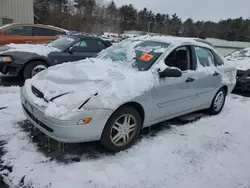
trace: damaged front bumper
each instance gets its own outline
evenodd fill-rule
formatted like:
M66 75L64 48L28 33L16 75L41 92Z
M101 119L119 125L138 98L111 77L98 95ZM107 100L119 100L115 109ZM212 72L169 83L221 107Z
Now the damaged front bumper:
M100 140L104 127L108 119L113 112L112 110L107 109L103 109L83 110L80 117L83 119L87 117L91 117L92 119L90 123L86 125L81 125L77 123L80 119L74 117L69 120L62 120L51 117L45 116L44 112L45 109L36 105L27 95L23 86L21 92L21 99L23 111L29 121L37 128L46 135L58 141L66 143L74 143L91 141Z

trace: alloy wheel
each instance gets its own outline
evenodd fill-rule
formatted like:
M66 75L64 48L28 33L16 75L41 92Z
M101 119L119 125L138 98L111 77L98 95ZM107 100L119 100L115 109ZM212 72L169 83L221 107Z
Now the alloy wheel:
M129 114L127 114L120 116L113 124L110 133L110 138L112 143L117 146L124 146L128 144L134 137L136 134L137 123L136 119L133 115Z
M214 102L214 110L216 111L220 111L223 106L224 100L225 100L225 96L223 91L220 91L216 96Z
M37 65L37 66L33 68L32 73L31 72L32 77L36 75L38 73L46 69L47 69L47 67L43 65Z

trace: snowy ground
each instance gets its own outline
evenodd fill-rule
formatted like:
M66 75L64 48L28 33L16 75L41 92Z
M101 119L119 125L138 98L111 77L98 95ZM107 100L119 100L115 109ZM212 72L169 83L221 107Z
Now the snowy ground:
M102 151L96 143L86 144L81 144L76 146L81 152L67 155L67 152L63 152L64 156L63 159L59 159L51 154L48 150L41 146L33 134L22 112L19 97L19 87L0 87L0 140L3 145L2 147L0 143L0 151L4 148L4 154L1 158L0 173L16 187L28 186L38 188L67 188L71 187L78 188L82 187L86 188L90 187L115 188L181 188L185 187L200 188L200 187L207 188L250 188L250 144L249 140L250 136L249 115L250 98L247 98L232 94L227 99L225 108L221 114L213 117L205 116L197 121L180 126L173 125L176 121L172 121L170 128L165 127L160 131L155 131L153 137L146 133L142 137L142 138L134 147L127 151L121 152L115 155L108 154ZM7 108L1 109L1 108L7 106Z

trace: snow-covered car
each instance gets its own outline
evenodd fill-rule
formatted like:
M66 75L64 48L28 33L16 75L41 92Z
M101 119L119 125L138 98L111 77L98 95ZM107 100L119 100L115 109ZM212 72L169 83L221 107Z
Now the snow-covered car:
M236 84L235 88L236 90L247 91L249 92L250 90L250 48L246 48L238 50L237 50L231 53L225 57L225 58L231 62L237 67Z
M92 57L101 51L111 46L112 44L97 37L84 36L80 35L68 35L59 38L46 45L22 44L12 44L0 47L0 73L7 74L16 76L18 75L22 76L26 79L30 78L39 72L42 71L48 67L51 66L67 62L70 62L84 59L87 57Z
M193 39L172 37L151 37L147 36L127 39L99 53L97 57L67 64L57 65L39 73L31 79L27 80L21 90L21 99L24 113L32 124L50 137L61 142L72 143L99 140L104 147L112 151L118 151L126 149L134 143L139 135L142 128L198 110L207 109L210 114L217 114L221 112L227 95L232 91L236 82L236 68L226 63L223 59L211 46Z

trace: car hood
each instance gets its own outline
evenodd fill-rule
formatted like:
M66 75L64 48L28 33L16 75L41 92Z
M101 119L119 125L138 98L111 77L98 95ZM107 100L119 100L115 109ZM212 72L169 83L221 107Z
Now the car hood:
M23 52L36 54L41 56L45 56L46 57L52 52L60 51L59 49L44 45L36 44L8 44L10 45L2 46L0 48L0 54L11 52L11 53L18 52Z
M109 108L114 109L120 104L125 102L144 93L158 83L158 76L156 76L154 72L148 71L140 71L133 69L128 63L113 62L110 60L105 60L93 58L94 59L87 59L77 62L66 63L48 68L48 69L38 74L31 79L26 81L25 87L30 96L35 103L40 106L45 106L47 109L53 102L53 109L62 107L68 110L76 109L83 103L90 98L94 98L96 102L91 104L97 108ZM33 86L44 94L44 99L39 99L32 92L31 87ZM53 114L50 110L50 115ZM45 102L45 98L48 102Z

